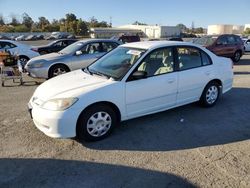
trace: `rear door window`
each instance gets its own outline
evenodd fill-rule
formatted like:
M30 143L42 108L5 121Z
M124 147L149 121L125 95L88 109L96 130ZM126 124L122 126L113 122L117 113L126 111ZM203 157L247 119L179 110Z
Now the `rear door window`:
M236 44L236 40L234 36L229 36L227 37L228 43L228 44L232 45Z
M222 36L218 38L217 43L217 44L222 45L227 45L228 44L227 37L226 36Z
M200 52L201 51L196 48L190 47L179 47L177 48L178 58L179 66L179 70L187 70L193 68L201 67L203 65L202 62L202 56Z
M103 51L104 52L108 52L112 50L118 46L118 44L113 42L104 42L102 43Z
M81 49L82 53L85 54L92 54L101 53L103 52L102 49L101 45L98 41L98 43L92 43L88 44Z

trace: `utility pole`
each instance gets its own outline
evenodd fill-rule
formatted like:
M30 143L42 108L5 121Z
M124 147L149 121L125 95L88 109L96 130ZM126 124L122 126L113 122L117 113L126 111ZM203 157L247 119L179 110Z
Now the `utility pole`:
M192 23L191 28L193 34L195 29L195 24L193 20Z
M110 23L109 24L111 28L112 26L112 16L110 16Z

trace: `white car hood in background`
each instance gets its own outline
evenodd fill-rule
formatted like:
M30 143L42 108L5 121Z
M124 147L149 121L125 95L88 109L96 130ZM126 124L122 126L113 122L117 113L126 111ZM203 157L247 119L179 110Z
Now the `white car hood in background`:
M58 95L62 95L63 93L70 92L77 89L82 89L82 93L85 91L87 91L89 87L94 88L104 85L109 81L105 78L100 77L96 76L92 76L84 72L80 69L75 71L64 74L51 79L45 82L38 87L35 92L33 96L34 97L38 98L43 101L45 101L54 97ZM68 97L70 96L66 96L64 97Z

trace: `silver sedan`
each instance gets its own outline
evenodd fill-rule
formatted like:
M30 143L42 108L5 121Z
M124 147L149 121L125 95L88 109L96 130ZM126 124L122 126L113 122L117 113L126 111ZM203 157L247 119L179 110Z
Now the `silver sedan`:
M86 67L102 56L116 47L121 44L119 41L107 39L90 39L88 40L84 40L76 42L70 45L57 53L53 53L40 56L32 59L26 64L25 68L31 77L40 78L45 78L45 79L54 77L61 74L74 70L84 68Z

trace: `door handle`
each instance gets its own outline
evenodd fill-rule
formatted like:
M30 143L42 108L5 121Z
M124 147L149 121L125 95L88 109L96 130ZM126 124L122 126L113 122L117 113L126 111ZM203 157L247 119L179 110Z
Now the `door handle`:
M168 79L168 83L170 83L170 84L174 82L176 80L174 79Z
M205 73L208 77L211 73L210 71L206 71Z

